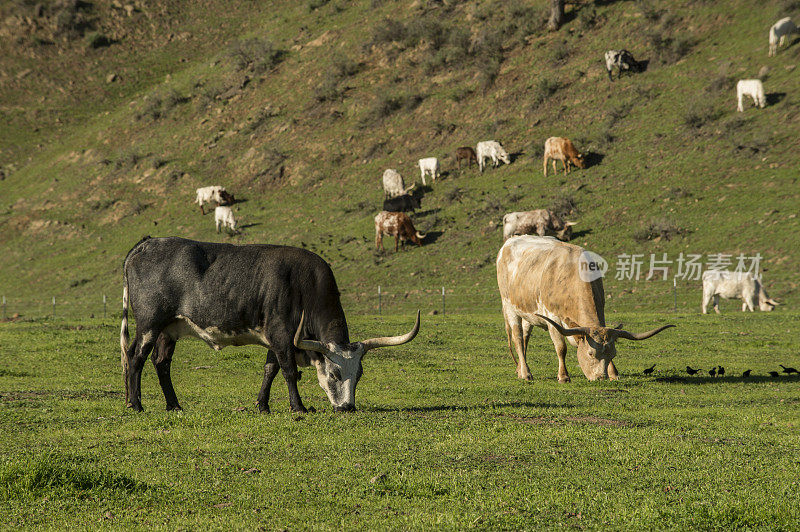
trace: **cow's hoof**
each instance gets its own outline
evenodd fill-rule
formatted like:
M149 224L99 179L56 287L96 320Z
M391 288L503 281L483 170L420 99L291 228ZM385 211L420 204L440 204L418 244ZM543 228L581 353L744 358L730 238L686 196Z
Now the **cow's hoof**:
M141 412L143 411L143 407L139 404L138 405L129 403L127 406L129 408L137 412Z
M258 405L258 409L259 413L268 414L270 414L270 410L268 406L266 405Z
M559 376L558 378L558 382L561 383L570 383L571 381L570 377L568 376Z
M167 405L166 408L167 411L182 411L182 407L178 404L174 404L176 405Z
M317 410L313 407L308 407L308 409L307 409L309 413L315 413L316 411Z

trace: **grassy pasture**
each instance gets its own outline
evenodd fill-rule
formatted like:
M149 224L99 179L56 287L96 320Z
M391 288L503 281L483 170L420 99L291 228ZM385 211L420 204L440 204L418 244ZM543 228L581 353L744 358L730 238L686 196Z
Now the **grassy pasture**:
M644 342L621 342L617 359L621 381L588 383L579 371L572 348L567 363L574 382L560 386L555 380L557 364L548 336L537 329L531 339L529 362L535 381L526 384L515 379L499 314L425 317L419 337L412 344L368 354L354 414L334 414L312 372L305 370L300 385L301 397L318 412L301 416L289 413L285 386L280 376L274 383L270 415L256 414L255 402L265 350L256 348L225 349L217 354L195 340L178 342L172 374L184 412L167 414L153 368L147 367L143 379L144 414L125 411L121 390L116 320L40 321L0 324L0 435L0 522L9 527L34 528L262 529L583 528L795 529L800 518L798 440L800 394L797 376L767 377L780 364L797 366L798 313L786 312L743 314L730 311L720 316L613 313L608 318L636 331L672 321L679 326ZM409 324L409 316L352 316L350 329L357 338L401 330ZM710 379L706 369L722 363L726 377ZM687 377L685 365L703 369L702 377ZM647 378L640 371L654 363L657 371ZM751 368L755 377L745 380L738 375Z

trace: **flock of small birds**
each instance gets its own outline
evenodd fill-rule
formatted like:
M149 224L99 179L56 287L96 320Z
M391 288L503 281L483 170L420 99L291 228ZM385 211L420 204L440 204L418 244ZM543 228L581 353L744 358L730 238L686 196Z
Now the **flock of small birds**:
M722 365L716 366L707 371L712 378L717 376L721 377L725 375L726 371ZM779 364L782 369L782 373L787 375L794 374L800 374L800 371L792 367L789 367ZM686 370L687 374L691 376L695 375L701 372L701 369L694 369L687 365ZM641 372L645 375L650 375L654 372L656 364L654 364L650 367L645 369ZM752 369L748 369L742 372L741 377L746 378L751 376ZM768 374L773 378L781 375L781 373L774 371L769 371Z

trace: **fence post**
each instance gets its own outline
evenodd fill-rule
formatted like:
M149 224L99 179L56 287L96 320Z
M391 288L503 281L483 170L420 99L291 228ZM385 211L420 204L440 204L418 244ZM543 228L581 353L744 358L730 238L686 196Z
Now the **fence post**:
M107 299L105 294L103 294L103 317L106 318L107 310Z
M677 313L677 284L675 276L673 279L674 295L674 312Z
M446 287L442 286L442 312L443 316L446 315L445 295L445 288Z
M379 302L378 308L378 312L380 316L382 312L381 287L380 284L379 286L378 284L378 304Z
M53 318L55 318L56 314L56 300L55 296L53 296L52 300L53 314L52 312Z

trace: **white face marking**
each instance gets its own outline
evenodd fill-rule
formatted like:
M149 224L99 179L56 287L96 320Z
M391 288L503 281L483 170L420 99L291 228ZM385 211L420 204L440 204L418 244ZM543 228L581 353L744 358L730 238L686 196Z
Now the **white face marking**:
M333 407L355 407L355 389L362 372L361 360L364 354L363 345L359 343L350 344L348 350L334 344L327 344L328 352L323 356L312 360L317 370L318 381L321 387L326 393Z

